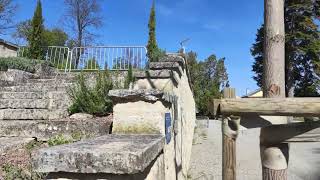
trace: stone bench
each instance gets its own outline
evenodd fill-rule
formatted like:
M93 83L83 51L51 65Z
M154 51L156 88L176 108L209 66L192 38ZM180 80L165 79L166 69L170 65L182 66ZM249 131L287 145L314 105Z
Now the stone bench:
M161 155L165 143L163 137L159 135L107 135L70 144L41 149L33 153L32 157L33 161L33 167L35 171L43 173L49 173L48 179L56 179L60 178L77 179L94 179L98 177L106 179L112 177L112 179L116 179L115 177L122 179L129 175L133 176L144 177L143 179L148 179L147 176L160 175L163 168L159 168L163 162L163 158L156 158Z

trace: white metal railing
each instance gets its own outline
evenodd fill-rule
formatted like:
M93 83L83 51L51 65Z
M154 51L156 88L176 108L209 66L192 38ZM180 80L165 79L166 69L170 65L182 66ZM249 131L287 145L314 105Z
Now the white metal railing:
M73 70L95 70L99 69L106 70L104 69L115 70L125 70L129 69L130 64L134 69L144 69L147 63L147 49L143 46L98 46L94 47L76 47L71 50L70 59L69 57L68 64L65 68L70 71Z
M82 47L74 47L71 51L68 47L56 46L50 46L45 48L44 49L44 59L51 62L57 68L60 70L70 71L85 70L107 70L128 70L130 65L136 69L143 69L146 67L148 59L147 58L147 52L146 47L142 46L104 46ZM17 53L18 57L26 57L28 52L28 47L20 47Z

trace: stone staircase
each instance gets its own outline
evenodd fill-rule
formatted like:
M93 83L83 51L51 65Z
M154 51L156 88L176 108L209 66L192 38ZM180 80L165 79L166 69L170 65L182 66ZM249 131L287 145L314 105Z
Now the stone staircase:
M67 92L68 87L72 84L73 79L69 77L65 78L61 76L50 76L43 78L35 78L27 79L22 82L10 82L0 87L0 137L17 136L37 136L36 133L27 130L31 128L34 129L36 124L50 120L60 119L68 116L67 108L69 107L70 101Z

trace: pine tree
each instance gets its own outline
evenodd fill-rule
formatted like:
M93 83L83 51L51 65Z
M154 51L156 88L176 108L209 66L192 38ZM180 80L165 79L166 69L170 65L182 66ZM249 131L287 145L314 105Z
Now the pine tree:
M44 27L43 23L44 21L42 15L42 8L41 1L39 0L37 2L37 6L35 11L34 14L31 24L32 27L31 32L28 38L29 46L29 58L34 59L42 59L44 55L43 50L43 37Z
M155 54L157 54L158 48L157 42L156 39L156 31L155 33L156 28L155 5L155 1L153 1L152 7L151 9L149 21L148 25L149 31L149 38L147 46L147 55L150 61L156 61L155 58Z
M299 1L295 0L285 0L285 21L286 41L285 48L286 54L285 58L286 62L286 94L291 97L295 94L297 96L308 96L317 94L316 84L318 81L318 76L320 73L320 64L319 60L320 48L320 39L318 27L314 20L318 15L319 11L317 10L319 6L320 2L312 0ZM256 40L251 49L251 53L255 59L252 69L255 73L254 79L259 87L262 87L263 67L263 61L264 27L263 25L258 30Z

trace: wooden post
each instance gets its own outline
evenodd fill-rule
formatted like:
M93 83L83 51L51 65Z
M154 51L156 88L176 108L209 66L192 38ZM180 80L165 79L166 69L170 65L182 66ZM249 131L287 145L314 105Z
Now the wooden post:
M240 121L238 120L231 119L230 117L222 117L222 174L223 180L236 180L236 140L238 133L239 125ZM231 88L227 88L223 90L224 98L235 98L235 89Z
M284 15L284 0L265 0L264 4L265 6L265 15L264 13L265 26L264 59L263 67L264 67L263 83L264 97L271 98L285 98L285 38ZM287 174L289 150L288 144L283 143L275 144L271 144L264 140L269 138L273 134L263 128L262 127L260 137L260 151L262 167L263 180L287 180ZM287 121L287 119L283 117L278 117L274 124L281 121Z

